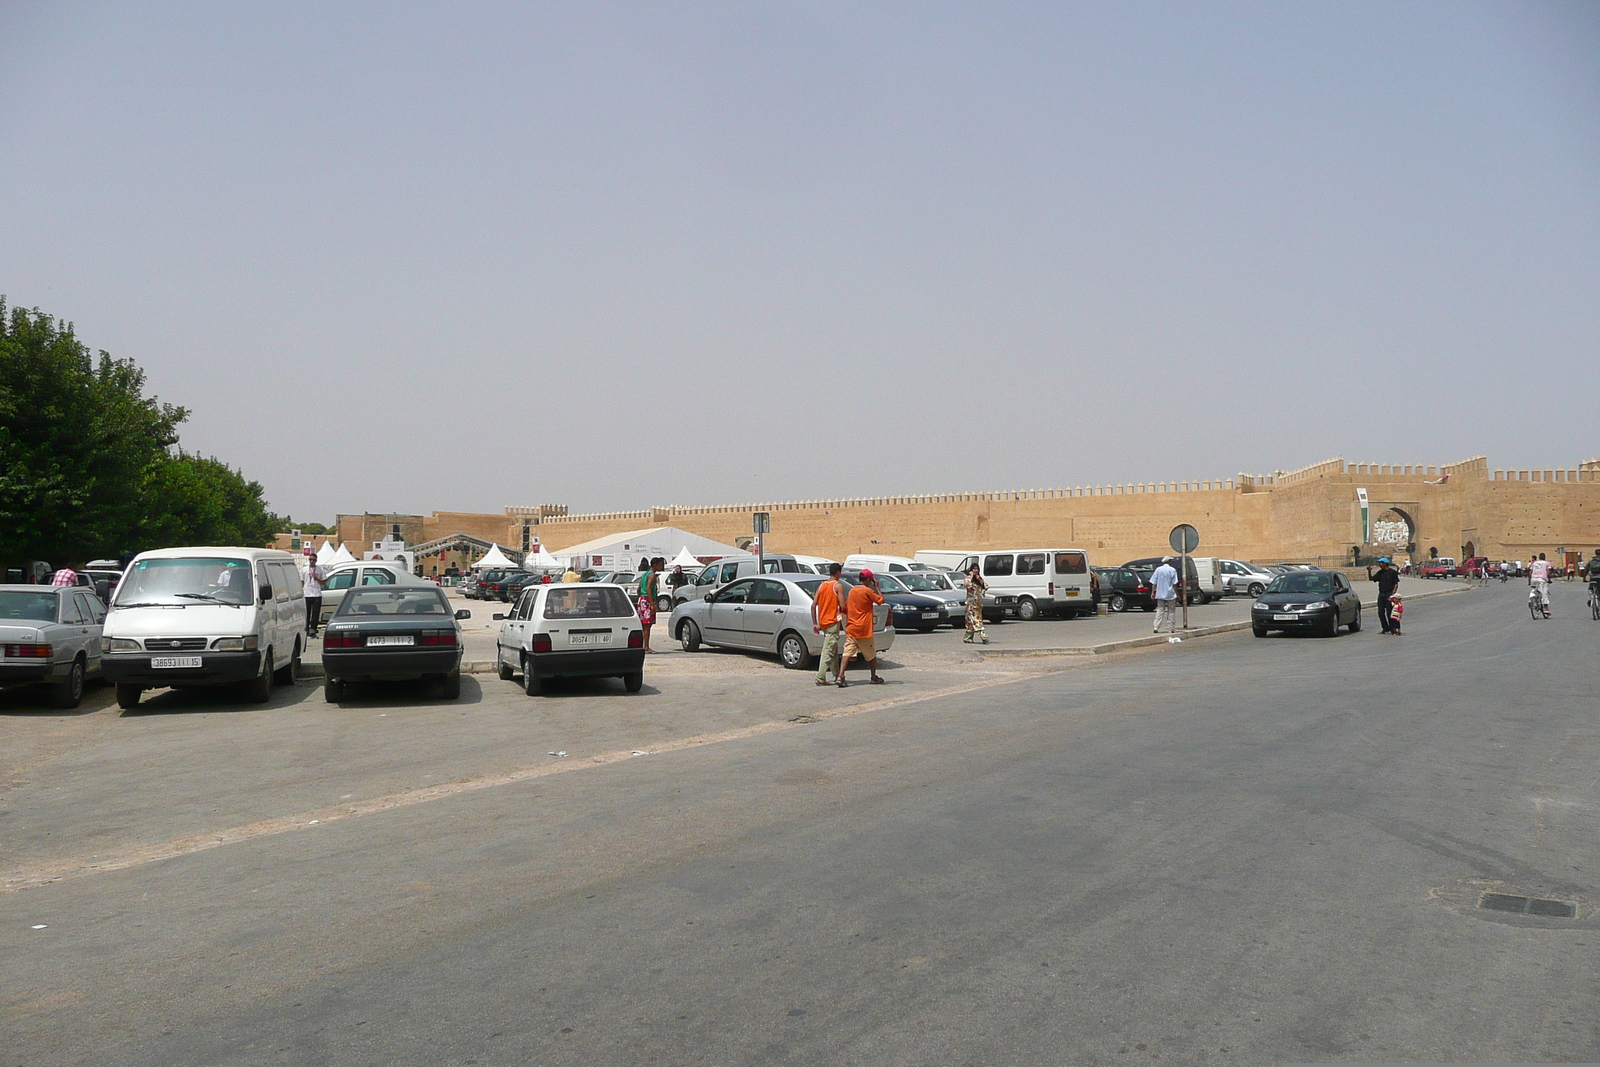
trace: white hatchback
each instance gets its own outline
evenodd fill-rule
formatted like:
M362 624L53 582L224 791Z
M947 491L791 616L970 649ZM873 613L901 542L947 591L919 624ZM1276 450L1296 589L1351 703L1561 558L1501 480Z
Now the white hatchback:
M560 677L620 677L630 694L642 689L644 653L642 624L628 589L610 583L564 583L524 587L511 612L505 615L497 639L498 674L502 680L511 680L520 672L527 694L537 695L544 679Z

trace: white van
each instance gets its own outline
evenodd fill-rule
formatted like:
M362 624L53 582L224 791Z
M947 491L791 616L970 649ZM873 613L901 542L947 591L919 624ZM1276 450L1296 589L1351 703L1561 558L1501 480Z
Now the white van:
M672 592L674 605L704 598L707 593L716 590L738 578L749 577L758 573L757 557L753 555L725 557L707 566L687 584L681 586ZM794 574L811 573L803 570L800 563L794 555L768 553L762 557L764 573L789 573Z
M843 563L845 570L858 570L865 568L888 573L901 573L914 571L936 570L935 566L907 557L884 555L853 554L846 557Z
M957 563L957 570L965 572L976 562L990 590L1008 613L1014 612L1019 620L1031 621L1045 614L1094 614L1096 610L1093 597L1089 561L1084 550L1060 548L1036 548L970 553Z
M976 554L976 550L917 550L913 556L916 562L932 568L948 570L953 570L958 568L962 560Z
M151 551L137 555L125 572L105 619L102 667L105 678L115 684L118 705L125 709L136 707L145 688L211 686L244 681L249 700L266 702L275 683L293 683L304 646L306 623L303 590L296 556L286 551L230 547L198 547Z

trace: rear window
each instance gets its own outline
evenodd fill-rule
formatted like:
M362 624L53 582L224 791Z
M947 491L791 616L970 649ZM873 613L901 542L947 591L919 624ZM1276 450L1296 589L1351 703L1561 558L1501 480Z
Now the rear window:
M436 590L423 588L388 589L382 588L358 588L349 593L341 600L336 616L399 616L404 615L451 616L451 612L443 595Z
M57 594L52 592L42 593L19 591L0 591L0 619L46 622L56 622Z
M814 600L818 590L823 583L822 579L799 581L794 583Z
M1082 574L1087 573L1088 567L1085 554L1076 552L1058 552L1055 556L1055 573L1060 574Z
M634 612L631 602L623 589L611 586L587 586L579 584L550 587L546 597L543 613L545 619L598 618L630 617Z
M1010 576L1013 572L1013 556L1009 554L986 555L983 560L983 575L988 576Z
M1042 553L1024 553L1017 556L1016 565L1016 574L1021 575L1041 575L1045 573L1046 555Z

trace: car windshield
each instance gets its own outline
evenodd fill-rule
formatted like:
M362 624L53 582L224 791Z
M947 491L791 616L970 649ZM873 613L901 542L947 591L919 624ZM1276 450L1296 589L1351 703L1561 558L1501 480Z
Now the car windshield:
M399 589L375 587L354 589L341 600L335 616L388 616L411 615L448 616L452 614L443 595L435 590L418 588Z
M1325 595L1332 592L1332 580L1330 576L1313 572L1298 571L1274 578L1267 591L1271 593L1281 593Z
M120 607L149 604L182 605L210 602L245 605L253 602L250 563L244 559L187 557L143 559L135 562L118 586L116 605Z
M56 622L58 596L52 592L13 591L0 591L0 620L22 620L44 622Z
M546 597L543 614L545 619L596 618L630 617L635 612L625 591L613 586L585 587L579 584L552 586Z
M877 574L880 592L885 594L892 593L904 593L909 591L901 581L899 575L893 576L886 574Z
M899 582L912 591L925 592L948 588L947 584L942 586L937 582L934 576L923 573L908 573L898 576Z

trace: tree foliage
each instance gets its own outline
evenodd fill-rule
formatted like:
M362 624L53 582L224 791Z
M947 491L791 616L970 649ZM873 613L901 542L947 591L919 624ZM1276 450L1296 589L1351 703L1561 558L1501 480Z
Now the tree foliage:
M185 454L175 448L187 410L144 395L145 374L136 364L101 351L96 356L75 337L71 323L59 322L36 309L8 309L0 296L0 559L80 560L161 546L206 543L256 545L270 540L274 530L261 498L261 487L218 461Z

